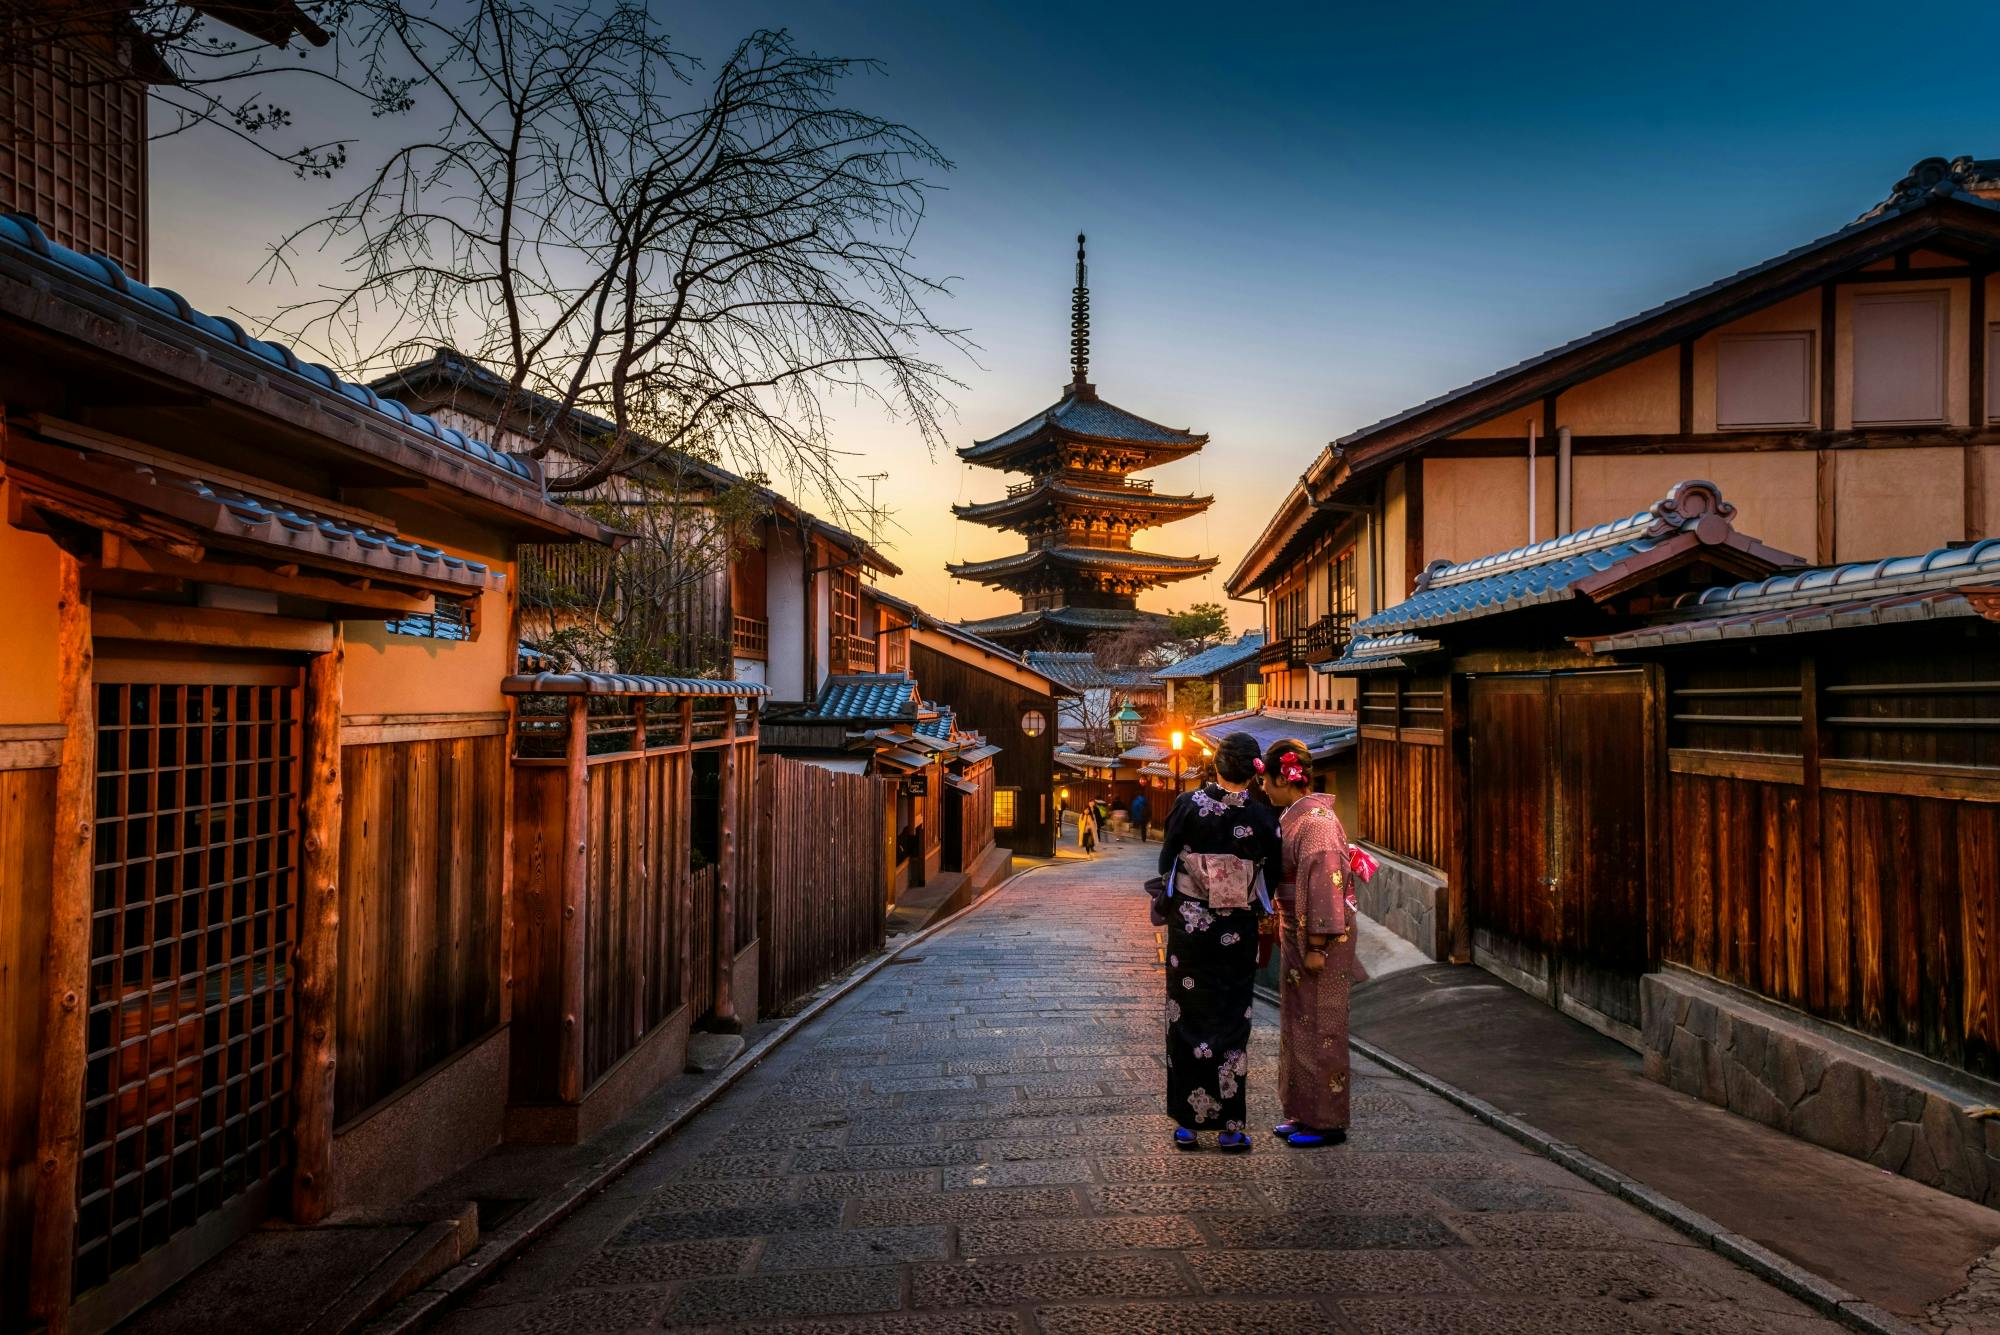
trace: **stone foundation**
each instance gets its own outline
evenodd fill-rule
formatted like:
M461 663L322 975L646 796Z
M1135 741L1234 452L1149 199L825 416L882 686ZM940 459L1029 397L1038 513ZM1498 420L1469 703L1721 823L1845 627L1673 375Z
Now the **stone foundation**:
M1780 1130L1939 1189L1991 1206L2000 1206L2000 1119L1970 1117L1966 1109L2000 1104L2000 1088L1692 974L1674 970L1646 975L1640 982L1645 1065L1648 1075L1680 1091Z
M1358 841L1381 865L1372 880L1356 883L1356 896L1362 913L1398 936L1412 943L1427 957L1435 960L1447 958L1450 949L1441 935L1445 914L1446 880L1437 870L1385 851L1365 841Z

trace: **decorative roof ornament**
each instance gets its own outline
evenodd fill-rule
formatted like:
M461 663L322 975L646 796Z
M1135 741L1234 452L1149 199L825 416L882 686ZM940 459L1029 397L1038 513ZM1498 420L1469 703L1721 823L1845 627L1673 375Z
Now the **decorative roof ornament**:
M1934 196L1942 198L1957 193L1975 173L1975 161L1967 154L1948 160L1938 156L1919 160L1893 188L1887 205L1900 211L1918 206Z
M1659 538L1682 530L1693 530L1701 541L1711 544L1722 540L1730 531L1728 521L1736 514L1736 506L1722 498L1718 487L1711 481L1697 479L1680 482L1673 487L1668 496L1654 503L1649 509L1653 519L1646 529L1646 537Z
M1072 294L1072 326L1071 331L1072 383L1068 388L1073 391L1087 391L1091 389L1088 378L1089 360L1089 296L1084 234L1078 233L1077 241L1076 281Z

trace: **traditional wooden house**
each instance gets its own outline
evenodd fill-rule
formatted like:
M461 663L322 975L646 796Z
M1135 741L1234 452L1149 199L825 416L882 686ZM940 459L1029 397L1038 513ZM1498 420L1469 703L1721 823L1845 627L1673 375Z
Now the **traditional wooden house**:
M765 684L775 706L812 701L829 675L876 671L876 615L864 605L866 576L902 573L867 541L807 511L763 484L679 451L663 450L633 475L564 498L627 526L652 531L680 574L666 580L673 607L663 637L674 669ZM579 470L618 434L610 421L572 409L553 433L548 423L562 408L538 394L508 391L506 380L463 354L441 348L433 358L374 383L374 388L461 429L487 433L508 449L551 436L559 443L546 459L554 476ZM547 632L574 618L589 616L640 590L622 590L608 549L530 545L524 556L524 597L538 609L524 629L532 646L545 647ZM660 516L688 515L670 535Z
M1228 580L1231 595L1261 597L1267 606L1262 699L1276 708L1354 709L1360 690L1355 677L1312 671L1338 659L1353 623L1404 599L1429 563L1539 541L1632 514L1684 477L1713 478L1743 509L1743 523L1777 547L1822 563L1869 559L1920 547L1984 538L2000 520L2000 471L1989 466L2000 436L2000 160L1920 161L1883 201L1848 225L1728 277L1337 439L1313 460Z
M1382 856L1383 871L1362 890L1364 911L1393 922L1431 953L1474 962L1647 1055L1649 1070L1690 1093L1961 1195L2000 1201L2000 1144L1965 1110L1994 1102L2000 1076L2000 822L2000 629L2000 541L1815 569L1738 532L1736 511L1710 482L1687 482L1636 515L1481 559L1431 568L1412 597L1361 623L1347 653L1327 669L1362 681L1357 834Z
M1152 672L1151 677L1165 687L1164 712L1169 717L1198 717L1257 710L1261 703L1262 681L1260 657L1265 639L1263 630L1251 630L1233 641L1218 645Z
M522 541L598 540L599 525L549 499L535 466L392 402L53 240L23 218L0 218L0 454L7 510L0 528L0 604L11 633L0 733L0 1050L13 1054L0 1087L0 1230L5 1318L103 1329L268 1214L308 1220L419 1190L499 1141L508 1100L510 1020L509 701L501 685L515 664L515 556Z
M1057 720L1065 689L1021 655L923 611L912 604L873 588L864 591L864 615L871 602L879 609L880 671L908 670L928 697L949 703L960 728L977 732L994 748L991 810L987 820L997 847L1028 856L1049 856L1054 845Z

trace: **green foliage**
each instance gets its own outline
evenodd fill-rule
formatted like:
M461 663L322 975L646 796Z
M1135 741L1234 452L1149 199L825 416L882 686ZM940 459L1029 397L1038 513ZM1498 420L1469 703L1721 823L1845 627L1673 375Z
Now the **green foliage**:
M1222 605L1215 603L1197 603L1183 611L1170 612L1170 638L1184 645L1188 654L1199 652L1223 643L1230 638L1227 612Z

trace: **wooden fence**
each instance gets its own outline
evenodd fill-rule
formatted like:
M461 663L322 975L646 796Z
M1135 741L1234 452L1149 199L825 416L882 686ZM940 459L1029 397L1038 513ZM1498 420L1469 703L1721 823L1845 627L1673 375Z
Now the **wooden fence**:
M841 772L769 755L759 762L758 857L763 879L758 913L760 1012L773 1014L791 1007L819 984L882 945L889 890L895 873L895 781Z
M575 674L508 679L505 689L520 700L515 736L512 1100L526 1104L580 1104L608 1073L685 1007L691 1021L734 1018L731 978L743 932L737 902L748 904L757 857L747 833L755 790L756 719L743 698L757 691L727 683Z

